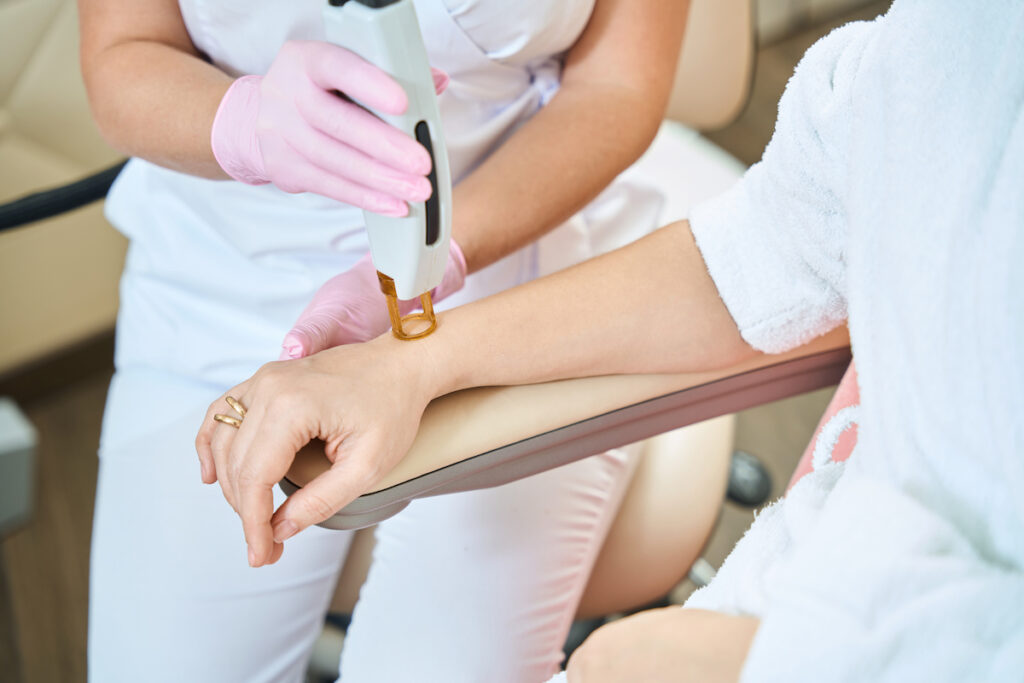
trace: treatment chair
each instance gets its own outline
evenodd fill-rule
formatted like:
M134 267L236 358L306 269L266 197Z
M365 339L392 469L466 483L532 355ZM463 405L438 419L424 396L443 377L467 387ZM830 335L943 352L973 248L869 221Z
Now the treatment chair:
M411 452L378 486L339 512L330 523L339 528L360 528L396 513L414 498L497 485L555 467L603 450L652 436L584 596L584 615L602 614L640 605L664 593L683 576L696 551L679 546L678 539L692 534L684 523L711 524L687 518L681 486L692 471L679 454L731 446L731 424L726 416L716 423L709 418L835 383L849 362L848 340L841 330L786 355L759 358L723 371L687 375L602 377L527 386L474 389L443 397L429 406ZM89 120L73 50L76 43L74 4L66 0L41 0L0 8L12 21L0 21L6 61L17 73L0 84L0 201L98 169L106 169L82 180L0 207L0 229L44 219L35 229L4 234L4 272L44 294L39 300L64 302L75 311L96 311L89 319L60 311L53 314L26 313L17 323L35 343L5 359L11 365L37 359L40 349L49 352L111 325L123 240L103 222L96 207L73 216L59 215L102 197L120 166L105 168L118 157L103 145ZM700 130L719 128L738 116L748 97L754 59L753 18L751 0L694 0L668 117ZM96 287L98 305L81 305L64 291L47 294L53 271L64 272ZM624 581L615 546L628 546L635 564L666 568L645 583ZM298 461L281 486L300 486L325 465L322 456L306 453ZM349 565L367 564L371 537L354 542ZM45 90L58 101L41 100L31 86L56 72L62 80ZM672 196L664 222L681 216L677 206L690 203L688 197ZM702 144L689 139L690 133L670 124L661 133L687 138L691 151ZM69 321L69 330L37 329L36 322ZM677 188L682 196L706 179L695 178ZM630 585L634 590L612 596L609 585ZM98 243L102 256L82 260ZM701 427L679 433L673 429L700 422ZM724 473L712 485L720 494L724 487ZM49 267L32 267L42 253ZM362 580L358 566L348 574Z

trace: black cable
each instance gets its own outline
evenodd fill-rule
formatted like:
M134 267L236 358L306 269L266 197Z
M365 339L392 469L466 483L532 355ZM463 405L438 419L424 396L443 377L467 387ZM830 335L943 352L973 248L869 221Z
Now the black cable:
M105 197L115 179L127 162L123 161L113 166L66 185L33 193L4 204L0 205L0 232L16 228L79 208Z

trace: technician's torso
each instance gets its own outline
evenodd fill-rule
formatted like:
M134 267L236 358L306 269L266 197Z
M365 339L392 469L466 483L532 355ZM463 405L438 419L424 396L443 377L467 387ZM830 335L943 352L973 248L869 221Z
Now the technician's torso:
M531 0L516 5L516 12L507 12L507 4L497 1L418 0L416 6L431 64L448 72L452 79L440 103L453 178L456 182L498 146L515 128L535 113L557 91L560 72L560 56L576 41L588 20L595 0ZM292 2L226 0L222 1L182 0L179 7L195 46L228 74L265 73L283 43L289 40L324 40L321 12L326 0L296 0ZM215 210L208 218L229 241L246 251L326 246L316 237L309 243L292 228L283 242L254 242L253 226L265 222L260 219L283 206L305 233L329 221L332 247L340 247L339 238L362 242L362 212L318 196L289 196L270 186L252 187L190 178L191 183L144 162L135 160L125 175L141 174L143 165L161 186L177 185L189 196L215 194L211 202L232 212L229 216ZM133 226L142 222L138 216L122 215L138 198L125 199L116 189L111 199L114 222L131 237L139 237Z
M235 383L278 354L280 339L320 284L349 267L368 250L361 210L312 194L289 195L271 185L251 186L229 181L214 181L177 173L137 159L131 162L113 187L107 203L107 216L132 242L122 283L117 356L117 368L144 367L221 385ZM498 0L416 0L417 13L431 63L451 75L450 85L439 100L453 180L458 182L549 101L558 90L562 58L584 30L596 0L525 0L512 6ZM287 3L270 0L181 0L180 8L192 41L212 62L230 74L265 73L284 41L323 38L321 12L326 0L295 0ZM474 275L450 304L492 293L591 256L656 228L659 194L634 182L610 189L591 206L627 207L595 212L601 220L574 219L543 240Z
M508 129L533 112L557 90L560 56L574 44L589 19L595 0L527 0L510 5L499 0L415 0L415 4L431 65L448 72L452 80L441 102L455 180L482 157ZM182 14L194 45L229 75L265 74L283 43L289 40L325 40L321 16L326 0L295 0L285 3L272 0L241 1L179 0Z

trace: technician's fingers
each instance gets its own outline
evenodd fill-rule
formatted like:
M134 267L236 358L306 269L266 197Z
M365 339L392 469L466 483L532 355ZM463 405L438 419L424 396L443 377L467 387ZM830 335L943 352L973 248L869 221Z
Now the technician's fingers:
M310 349L317 348L320 344L314 341L309 334L298 326L288 332L282 342L282 350L278 360L292 360L311 355Z
M389 216L402 217L408 215L408 206L402 201L359 184L350 180L325 173L317 167L307 163L302 167L296 169L293 175L293 180L306 191L318 194L371 211Z
M327 325L333 322L325 320L321 325L319 320L315 319L311 322L304 318L286 335L282 345L282 352L281 359L296 359L312 355L330 346L325 335L331 330ZM332 325L338 325L335 320Z
M360 184L392 199L422 202L430 196L432 189L430 183L424 176L396 170L361 151L317 131L309 131L309 135L297 137L293 142L293 148L309 162L332 175L356 181Z
M385 122L366 110L331 93L313 89L296 103L300 113L310 126L332 138L350 145L387 166L403 172L424 176L431 171L431 157L422 145L404 132Z
M431 67L431 73L434 84L436 94L439 95L445 91L450 81L449 75L443 70Z
M407 109L408 102L405 92L393 78L381 69L348 50L325 42L312 42L305 54L306 71L315 84L326 90L337 90L370 108L390 114L401 114Z

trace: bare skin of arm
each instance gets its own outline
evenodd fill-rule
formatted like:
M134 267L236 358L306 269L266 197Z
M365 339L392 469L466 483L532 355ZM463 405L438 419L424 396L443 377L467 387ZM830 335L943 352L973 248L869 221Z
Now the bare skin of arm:
M595 632L573 655L567 667L568 683L619 683L623 681L729 683L738 680L760 621L752 617L727 615L710 611L670 607L645 611L607 625Z
M541 237L580 210L647 149L664 117L686 21L688 0L659 0L641 3L629 0L598 0L586 29L567 55L560 89L551 101L453 191L453 235L465 254L470 274Z
M336 347L302 359L267 364L251 378L226 392L249 409L240 429L219 428L212 415L225 409L223 396L212 403L196 440L204 482L219 482L228 501L241 516L254 567L277 560L287 537L324 519L368 490L404 456L413 440L422 412L433 397L472 386L518 384L601 374L682 372L730 366L756 354L743 340L704 265L686 221L668 226L624 248L567 270L440 315L437 332L424 339L406 343L386 334L368 343ZM274 511L272 491L302 447L315 438L323 440L332 466Z
M431 397L473 386L522 384L601 374L683 372L727 367L756 353L742 339L705 266L686 220L669 225L630 245L561 272L442 314L438 331L417 344L405 344L385 335L371 343L389 347L387 353L433 369Z
M542 236L587 204L617 175L640 156L653 138L664 114L686 18L687 0L657 0L639 5L625 0L599 0L586 29L567 56L561 88L549 104L512 136L454 190L453 234L466 255L469 272L474 272ZM80 0L82 68L93 112L102 133L116 149L184 173L219 179L227 178L212 155L209 138L214 116L232 78L205 60L190 40L176 0Z
M207 178L228 179L216 161L210 147L210 132L219 103L234 79L203 59L189 37L176 0L79 0L82 70L93 113L101 132L110 144L121 151L178 171Z

